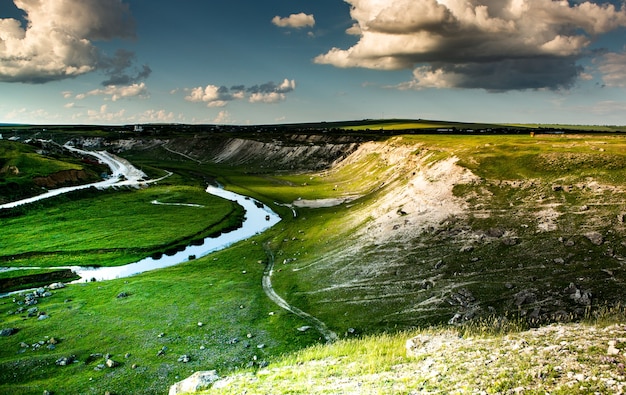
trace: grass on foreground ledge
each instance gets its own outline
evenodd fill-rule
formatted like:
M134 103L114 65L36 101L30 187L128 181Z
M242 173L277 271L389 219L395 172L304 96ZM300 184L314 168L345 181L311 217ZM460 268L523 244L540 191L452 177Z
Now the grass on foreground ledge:
M626 325L615 322L624 322L624 308L602 311L600 318L574 324L552 325L539 328L523 330L524 324L513 321L502 325L502 321L485 320L454 328L436 327L414 331L343 340L331 345L316 345L288 356L266 368L255 371L243 371L221 379L202 394L452 394L574 394L623 393L626 386ZM407 339L414 339L413 354L407 355Z

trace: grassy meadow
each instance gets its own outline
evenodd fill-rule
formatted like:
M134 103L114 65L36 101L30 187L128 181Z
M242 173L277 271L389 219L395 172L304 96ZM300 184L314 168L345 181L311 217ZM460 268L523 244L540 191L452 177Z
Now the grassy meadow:
M284 220L266 232L205 257L168 268L123 279L72 285L38 301L37 308L50 318L28 317L11 298L0 298L0 328L18 328L17 334L0 338L0 393L41 394L45 389L57 393L165 393L168 386L198 370L216 369L221 377L232 375L234 382L221 393L323 393L327 382L338 385L361 381L373 393L445 392L484 389L492 393L514 390L517 378L536 387L554 368L532 376L504 370L506 360L531 368L533 361L505 353L494 362L502 372L499 381L483 382L485 372L467 369L472 359L459 361L459 381L442 374L439 382L426 371L410 376L427 359L438 369L455 363L449 355L408 358L403 348L407 337L423 334L441 334L454 327L454 336L486 338L478 349L497 350L504 336L556 320L554 312L565 311L567 320L593 317L592 312L622 302L626 275L621 263L626 252L624 225L617 220L626 210L626 138L612 135L524 135L406 135L363 144L364 150L325 171L292 171L265 163L262 154L246 164L215 163L201 156L194 161L158 147L119 154L148 172L174 171L175 175L148 189L111 191L78 199L69 198L38 206L17 215L0 218L3 233L0 256L12 265L53 267L81 263L116 265L188 240L238 219L236 207L203 192L206 182L217 181L232 190L260 200L278 212ZM385 229L385 243L370 239L362 230L375 221L382 202L412 186L423 173L425 187L438 181L428 179L429 171L450 158L476 176L473 182L452 186L450 199L462 200L464 211L417 233L394 238L393 228ZM315 330L297 331L307 322L278 308L264 295L261 284L267 258L265 244L277 258L272 282L279 296L323 321L343 339L329 347ZM477 317L502 317L521 324L501 333L483 333L479 322L467 331L446 324L454 314L473 311ZM299 200L347 198L351 201L326 208L285 206ZM578 305L563 291L571 283L594 294L592 305ZM403 206L392 206L391 218L420 218ZM121 365L115 368L98 369L107 353ZM520 292L533 293L535 301L517 304L513 301ZM589 352L589 361L601 362L603 343ZM585 235L594 230L604 235L602 244L593 244ZM195 203L204 208L154 205L153 200L165 203ZM55 360L74 355L77 362L57 367ZM474 299L454 302L467 289ZM555 379L560 392L565 393L566 385ZM461 345L464 355L479 355ZM184 354L191 358L186 364L177 360ZM48 350L50 337L59 342ZM557 362L549 360L545 366L555 368ZM526 320L536 311L537 321ZM44 347L31 346L42 340Z

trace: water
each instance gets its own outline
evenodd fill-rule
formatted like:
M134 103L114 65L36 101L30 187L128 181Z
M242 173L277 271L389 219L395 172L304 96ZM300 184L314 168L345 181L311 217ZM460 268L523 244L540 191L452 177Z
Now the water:
M267 206L250 198L217 187L209 186L206 191L211 194L236 202L245 209L245 218L241 227L212 238L210 237L205 238L202 245L191 245L173 255L163 255L158 259L148 257L136 262L121 266L109 267L83 267L77 266L59 268L63 269L71 269L82 278L73 282L77 283L95 280L100 281L128 277L148 271L173 266L189 260L191 255L198 258L227 247L237 242L263 232L279 222L281 218ZM37 268L2 268L2 270L29 269Z
M141 260L124 266L91 268L87 267L69 267L82 278L76 282L95 280L100 281L127 277L148 271L172 266L189 260L190 255L198 258L227 247L236 242L243 240L260 233L271 227L280 221L280 217L268 207L259 203L262 207L258 206L254 200L238 194L215 187L209 186L206 192L238 203L246 210L245 219L240 228L222 234L215 238L205 238L202 245L188 245L184 250L169 256L165 255L158 259L150 257Z

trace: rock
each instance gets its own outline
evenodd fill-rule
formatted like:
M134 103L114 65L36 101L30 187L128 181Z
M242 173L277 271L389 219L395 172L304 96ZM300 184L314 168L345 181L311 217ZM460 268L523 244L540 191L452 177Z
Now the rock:
M475 249L474 248L473 246L463 246L460 250L461 253L466 252L471 252Z
M183 355L178 358L178 362L187 363L190 361L190 358L187 354Z
M73 355L72 356L66 357L62 357L56 360L55 363L56 365L61 366L66 366L71 363L74 362L75 358Z
M552 185L552 189L554 192L558 192L563 190L563 187L560 185Z
M302 326L296 329L301 332L305 332L309 330L310 328L311 330L311 326Z
M15 328L5 328L0 330L0 336L5 337L7 337L17 333L18 330Z
M501 228L491 228L486 231L486 235L489 237L494 238L498 238L502 237L505 233L505 230Z
M185 380L178 382L170 387L168 395L176 395L184 393L195 392L203 389L209 386L219 379L219 377L214 369L210 371L204 371L196 372Z
M562 258L555 258L553 261L554 263L559 264L564 264L565 262L566 261Z
M619 223L623 223L625 222L626 214L622 213L621 213L617 215L617 219Z
M198 324L198 327L202 327L203 326L203 322L198 322L197 326Z
M124 292L121 292L115 297L119 299L122 298L127 298L129 296L128 293Z
M44 320L50 318L47 314L43 313L44 314L39 315L37 319L40 320Z
M55 283L51 284L47 287L51 290L61 289L66 287L64 283L60 282Z
M616 346L616 341L614 340L612 340L608 342L607 356L608 355L618 355L620 351L619 350Z
M523 290L514 295L514 303L516 306L520 306L524 304L529 304L533 303L537 301L537 297L535 293L533 291L529 290Z
M120 364L120 363L109 358L109 359L106 360L105 365L109 368L114 368L119 366Z
M604 241L604 240L603 236L598 232L594 231L593 232L589 232L585 234L585 237L589 239L592 244L597 245L602 245Z
M263 343L257 345L258 350L259 349L261 349L265 348L265 344L261 344Z
M27 313L28 317L33 317L37 315L39 310L38 309L37 307L33 307L29 309L28 308Z
M49 339L48 342L50 344L58 344L58 340L55 338L53 337Z

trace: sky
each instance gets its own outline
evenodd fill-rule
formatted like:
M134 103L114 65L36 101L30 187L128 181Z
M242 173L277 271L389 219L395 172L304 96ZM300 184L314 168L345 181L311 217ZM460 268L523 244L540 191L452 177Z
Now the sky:
M600 125L626 125L626 4L618 0L223 0L0 0L0 123L113 125L159 123L212 124L268 124L389 118L408 118L472 122L545 123Z

